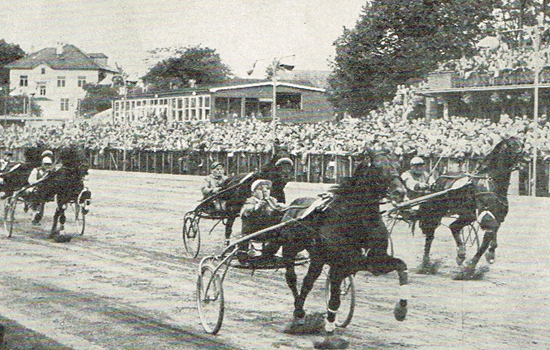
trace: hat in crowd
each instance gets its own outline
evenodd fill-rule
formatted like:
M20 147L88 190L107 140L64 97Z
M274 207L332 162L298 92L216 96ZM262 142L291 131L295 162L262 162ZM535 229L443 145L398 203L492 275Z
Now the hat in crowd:
M413 165L420 165L424 164L424 160L420 157L413 157L411 160L410 164Z
M258 187L264 185L266 185L270 187L272 186L272 182L270 180L260 179L255 181L254 181L252 185L251 186L251 191L254 192L255 192Z
M284 157L277 160L278 161L274 164L277 166L281 165L283 163L287 163L291 165L292 166L294 165L293 161L289 158L288 157Z
M214 162L213 164L212 162L211 168L212 170L218 167L219 166L225 167L224 166L224 164L220 162Z
M51 158L47 156L45 157L43 157L42 162L42 164L51 164L53 163Z
M50 150L46 150L42 152L41 156L44 157L51 157L53 156L53 152Z

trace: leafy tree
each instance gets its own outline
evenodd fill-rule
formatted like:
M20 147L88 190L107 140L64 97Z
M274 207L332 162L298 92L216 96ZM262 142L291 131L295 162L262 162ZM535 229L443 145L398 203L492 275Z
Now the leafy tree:
M222 63L219 56L214 49L198 47L192 47L173 49L160 49L152 51L151 54L153 55L169 51L175 57L170 57L159 62L153 67L148 72L143 78L144 83L149 84L152 90L163 90L175 88L182 88L190 86L190 80L194 80L198 84L202 85L218 83L232 77L231 69L226 65Z
M30 104L30 115L35 116L39 116L42 111L41 107L32 99L29 99L29 96L25 95L17 95L15 96L9 96L4 99L5 103L5 114L13 115L24 114L29 114L29 102Z
M347 111L354 116L366 115L369 111L392 99L398 86L414 80L425 77L427 73L437 68L439 62L471 55L475 52L475 43L483 32L488 30L494 6L500 4L500 0L469 0L457 1L413 0L374 0L363 8L362 16L353 29L344 29L343 35L335 41L336 55L333 64L333 73L329 79L332 101L338 109Z
M7 43L4 39L0 39L0 86L9 85L9 70L4 68L4 66L21 58L25 57L25 52L21 49L19 45Z
M91 114L93 115L111 108L111 100L115 98L119 97L118 88L104 85L87 84L83 87L87 91L85 98L81 100L80 109L80 113L84 115Z

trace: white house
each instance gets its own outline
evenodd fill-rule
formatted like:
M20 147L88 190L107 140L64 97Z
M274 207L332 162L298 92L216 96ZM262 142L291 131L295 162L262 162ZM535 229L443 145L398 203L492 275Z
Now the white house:
M39 105L42 110L42 119L47 120L66 120L75 118L78 113L80 101L85 97L86 92L82 87L89 82L97 84L106 79L110 79L117 71L109 67L107 63L108 57L103 54L86 54L76 47L72 45L65 44L40 50L5 66L10 70L10 87L11 95L24 95Z

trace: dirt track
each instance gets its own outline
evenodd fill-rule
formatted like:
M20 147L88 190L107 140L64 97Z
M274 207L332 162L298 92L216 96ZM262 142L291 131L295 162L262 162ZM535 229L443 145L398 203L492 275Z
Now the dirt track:
M294 336L283 333L292 313L292 298L285 284L283 271L257 271L253 276L244 271L232 269L224 282L226 309L223 327L217 337L203 333L195 304L196 272L199 261L185 259L181 237L182 214L195 208L203 181L202 177L91 171L86 184L92 190L93 196L84 236L74 238L68 243L55 243L47 238L53 207L48 203L43 227L32 227L26 214L20 209L15 215L22 219L11 238L0 237L0 314L74 349L224 349L310 349L321 336ZM349 341L352 349L387 349L396 348L419 349L550 349L550 270L549 199L511 196L510 213L500 231L497 261L481 281L453 281L452 276L456 271L454 244L447 228L437 230L432 257L443 261L438 275L419 275L412 272L421 260L423 237L418 233L413 237L404 223L392 233L396 256L403 258L411 270L412 296L407 320L401 323L394 320L392 310L397 297L397 276L393 274L376 278L364 273L356 275L357 307L351 325L339 334ZM328 185L291 183L287 188L288 197L310 196L324 191ZM309 312L325 311L320 283L305 305ZM204 253L217 251L221 245L222 227L217 227L201 249ZM213 222L204 221L203 232ZM239 232L238 221L234 231Z

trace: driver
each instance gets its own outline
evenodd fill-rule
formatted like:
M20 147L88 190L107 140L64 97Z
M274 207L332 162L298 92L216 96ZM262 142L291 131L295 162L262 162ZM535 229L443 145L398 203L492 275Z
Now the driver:
M227 178L225 174L225 168L222 162L214 162L211 166L211 174L205 178L206 184L201 190L204 198L206 198L213 195L221 190L223 184ZM212 201L216 211L225 211L226 207L226 202L216 199Z
M417 156L411 159L410 165L410 169L402 174L401 177L407 189L409 199L414 199L422 196L428 193L431 184L430 182L429 175L425 169L425 165L424 160L420 157Z
M48 156L44 156L42 160L41 166L33 169L30 174L28 178L28 183L32 186L25 191L32 193L34 185L47 176L53 169L53 163L52 158ZM35 225L39 225L44 213L44 203L42 202L40 203L32 203L30 207L33 219L32 224Z
M275 198L271 196L272 181L260 179L254 182L251 186L252 196L248 198L242 208L240 213L242 221L242 235L246 236L266 228L277 224L281 221L283 214L282 210L286 207L285 204L277 202ZM276 254L280 245L268 242L270 238L275 238L273 233L269 232L250 241L250 248L248 252L249 256L254 258L259 257L270 259Z

